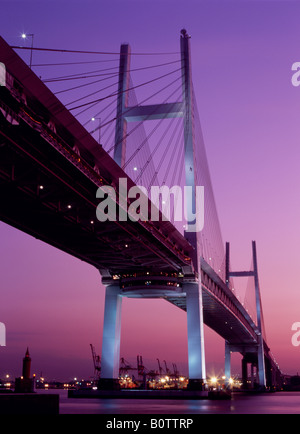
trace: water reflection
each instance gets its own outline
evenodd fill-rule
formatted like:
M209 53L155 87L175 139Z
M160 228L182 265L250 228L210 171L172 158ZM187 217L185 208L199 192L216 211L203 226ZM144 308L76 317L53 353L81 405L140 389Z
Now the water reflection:
M67 391L61 390L58 391L52 390L42 393L59 393L60 397L60 413L63 414L164 414L264 414L300 414L300 392L279 392L272 394L268 394L245 396L234 394L231 400L220 401L202 400L189 400L139 399L69 399L67 396Z

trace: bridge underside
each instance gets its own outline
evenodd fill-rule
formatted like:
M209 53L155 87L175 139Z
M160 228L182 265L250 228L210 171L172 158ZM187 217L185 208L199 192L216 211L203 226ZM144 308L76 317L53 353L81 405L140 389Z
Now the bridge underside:
M150 221L148 227L142 222L99 222L96 217L97 200L96 193L98 186L77 167L76 160L71 162L60 152L41 136L41 131L35 129L18 116L21 109L14 101L16 124L8 121L4 111L0 111L0 219L10 225L94 266L100 270L104 283L115 275L131 274L143 270L170 273L186 274L187 268L190 279L194 280L189 258L192 254L192 247L170 222L158 221L156 227ZM245 342L249 343L255 341L255 335L250 332L243 316L246 312L235 310L234 304L229 308L233 295L207 264L203 264L202 273L204 312L204 322L231 343ZM105 152L98 148L97 165L103 178L111 185L115 185L119 177L126 175ZM165 296L166 299L180 308L186 310L186 297L183 293L179 296ZM1 87L4 103L10 102L7 89Z
M223 305L219 302L211 291L203 285L202 288L204 317L204 323L231 344L237 344L242 343L251 345L256 344L254 337L250 335L248 330L241 325L240 320L236 317Z
M130 272L140 267L146 267L157 270L179 270L187 263L178 257L177 250L182 249L182 256L188 254L192 247L178 234L178 249L173 252L161 244L159 237L164 238L163 230L168 233L170 223L162 222L160 230L154 235L135 222L99 222L96 217L97 202L96 197L97 186L40 137L38 133L25 125L12 126L8 123L0 111L0 219L8 224L29 234L82 260L109 274Z
M66 252L94 266L110 279L114 275L135 273L139 270L155 270L155 272L180 273L187 264L177 254L164 247L156 236L132 222L99 222L96 218L97 201L95 195L97 187L82 173L42 139L38 133L24 124L14 125L9 124L0 112L0 220L32 236ZM253 344L255 337L241 322L243 312L235 314L228 306L228 301L225 297L233 297L230 290L218 280L212 269L207 269L205 274L202 269L204 319L205 323L232 344L243 342ZM180 308L186 311L186 299L185 294L170 296L164 298ZM187 255L191 250L190 245L173 230L178 239L178 246L182 243L181 248ZM166 232L170 229L171 223L161 222ZM205 279L207 275L215 276L214 281Z

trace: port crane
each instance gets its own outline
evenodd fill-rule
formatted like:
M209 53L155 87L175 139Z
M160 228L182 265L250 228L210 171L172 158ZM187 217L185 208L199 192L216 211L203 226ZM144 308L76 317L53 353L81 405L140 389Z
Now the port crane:
M143 363L143 361L142 356L138 355L137 358L137 365L138 375L143 376L145 375L146 371L146 369Z
M91 344L90 344L92 355L93 362L94 368L94 378L95 380L99 380L100 376L101 368L101 359L99 355L96 355L95 349L93 345Z
M166 360L163 361L163 362L165 365L165 369L166 375L170 376L170 371L167 365Z
M159 371L159 375L161 376L162 374L162 368L160 362L160 361L161 360L157 359Z
M179 376L179 372L177 368L177 365L174 363L172 364L173 366L174 375L173 373L174 377L174 378L178 378Z
M127 375L129 370L136 370L137 368L131 366L129 362L127 361L122 357L120 360L120 371L119 369L120 376L124 376Z

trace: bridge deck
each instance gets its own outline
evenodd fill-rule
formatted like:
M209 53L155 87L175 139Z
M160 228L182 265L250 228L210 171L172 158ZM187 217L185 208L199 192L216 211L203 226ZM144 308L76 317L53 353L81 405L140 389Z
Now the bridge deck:
M3 221L75 256L95 266L104 272L112 274L131 270L138 266L146 266L161 269L179 270L184 265L190 265L191 246L170 222L109 222L99 223L96 218L96 208L99 202L96 198L96 191L100 185L118 186L119 178L126 178L129 188L134 185L132 181L125 173L53 94L4 41L0 38L1 61L5 64L8 72L11 89L0 87L0 102L1 142L0 153L1 203L0 216ZM49 128L49 121L55 125L56 132ZM79 150L80 156L74 151L74 147ZM43 190L38 188L43 185Z

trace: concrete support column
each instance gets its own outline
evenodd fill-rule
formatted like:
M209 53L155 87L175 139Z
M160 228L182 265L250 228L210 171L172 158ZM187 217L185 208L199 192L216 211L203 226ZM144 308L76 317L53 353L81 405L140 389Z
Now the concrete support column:
M246 389L248 388L248 364L246 359L245 356L242 360L242 376L243 388Z
M184 290L186 293L187 315L188 341L188 355L189 377L189 388L203 390L206 378L205 358L204 341L203 310L201 282L196 283L184 283Z
M225 368L226 386L229 387L230 383L229 381L231 377L231 353L230 346L226 340L225 342Z
M253 363L251 363L251 387L253 390L254 386L254 369L255 367Z
M260 388L262 389L266 388L266 380L265 363L264 356L263 339L261 335L258 338L258 379Z
M102 353L101 360L101 379L99 383L99 387L104 388L115 388L118 384L120 357L120 344L121 322L121 315L122 297L120 294L120 290L119 285L110 285L106 287L105 304L104 320L103 331Z

